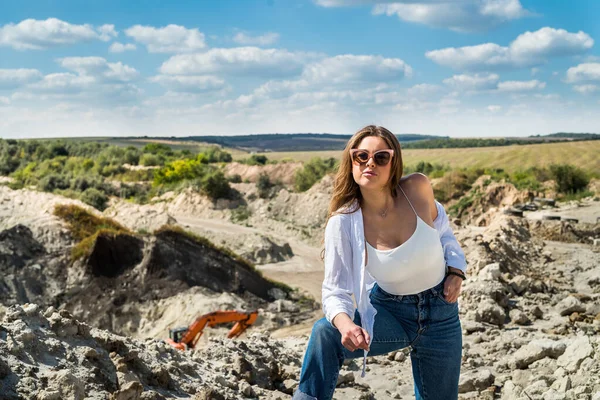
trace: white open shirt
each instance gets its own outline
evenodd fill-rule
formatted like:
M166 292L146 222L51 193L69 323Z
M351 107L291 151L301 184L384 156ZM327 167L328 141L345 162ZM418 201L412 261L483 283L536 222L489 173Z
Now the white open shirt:
M355 307L352 298L354 294L362 326L372 339L373 335L374 316L377 312L370 302L369 294L375 282L374 278L366 271L365 258L366 248L362 213L360 207L356 211L350 214L336 214L329 219L325 232L325 273L322 288L322 305L327 320L331 323L333 319L338 313L344 312L353 320ZM438 213L433 225L439 234L445 260L447 265L465 272L467 267L464 253L454 235L444 208L439 202L435 201ZM369 351L365 350L363 359L362 378L366 373L366 358Z

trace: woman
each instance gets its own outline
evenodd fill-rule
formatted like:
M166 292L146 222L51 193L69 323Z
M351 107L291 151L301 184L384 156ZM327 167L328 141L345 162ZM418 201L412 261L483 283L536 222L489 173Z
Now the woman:
M292 399L332 399L343 359L363 357L362 377L365 373L367 354L377 356L410 346L415 393L416 399L457 399L462 350L462 336L457 303L466 267L464 255L450 228L444 208L436 201L428 177L417 173L402 177L403 167L400 144L395 136L383 127L367 126L356 133L349 141L343 153L335 182L325 234L325 276L322 287L322 300L325 317L314 324L303 363L299 387ZM358 307L355 311L352 294Z

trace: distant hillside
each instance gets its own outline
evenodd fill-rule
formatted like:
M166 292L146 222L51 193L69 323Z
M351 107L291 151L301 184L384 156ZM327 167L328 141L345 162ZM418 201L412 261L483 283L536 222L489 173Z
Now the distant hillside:
M405 149L422 149L445 148L462 148L489 147L518 145L526 145L544 143L549 143L588 140L596 140L600 139L600 135L588 134L568 134L571 135L580 135L578 136L559 136L554 134L550 136L511 137L507 138L466 138L454 139L450 138L444 139L433 139L407 143L402 146Z
M580 140L596 140L600 139L600 134L594 133L575 133L559 132L542 136L538 135L531 135L532 138L543 137L566 138L570 138Z
M225 147L241 149L247 151L264 152L299 151L342 150L347 142L352 135L323 134L311 133L295 133L293 134L266 134L231 136L197 136L176 138L171 140L195 141L218 144ZM433 139L449 138L446 136L425 135L417 134L398 134L397 137L402 143Z
M182 141L191 141L216 144L226 147L255 152L283 152L306 151L335 151L342 150L352 135L346 135L307 133L295 133L293 134L265 134L230 136L198 136L171 138L171 140ZM548 135L534 135L527 137L485 138L451 138L447 136L412 134L400 134L396 135L402 145L406 149L488 147L532 144L536 143L600 139L600 134L582 133L555 133Z

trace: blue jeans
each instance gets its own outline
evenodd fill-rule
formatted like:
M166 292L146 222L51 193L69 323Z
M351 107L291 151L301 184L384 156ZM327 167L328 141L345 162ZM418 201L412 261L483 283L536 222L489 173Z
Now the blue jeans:
M462 335L457 303L449 303L443 298L443 282L435 287L414 295L395 295L385 292L376 283L370 295L370 299L377 312L374 323L374 331L370 346L369 356L381 355L410 346L415 395L417 400L454 400L458 398L458 385L462 354ZM299 386L292 400L332 399L340 369L345 359L363 357L364 350L349 351L341 343L341 333L323 317L313 327L302 366ZM360 326L360 314L355 310L354 323Z

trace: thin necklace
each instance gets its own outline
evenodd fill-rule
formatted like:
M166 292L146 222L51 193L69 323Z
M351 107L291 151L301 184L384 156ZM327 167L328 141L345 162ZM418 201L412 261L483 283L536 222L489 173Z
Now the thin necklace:
M380 211L379 214L382 218L386 218L389 208L389 204L388 206L386 206L384 210Z
M385 218L387 216L388 208L387 206L385 209L379 212L379 215L383 218Z

